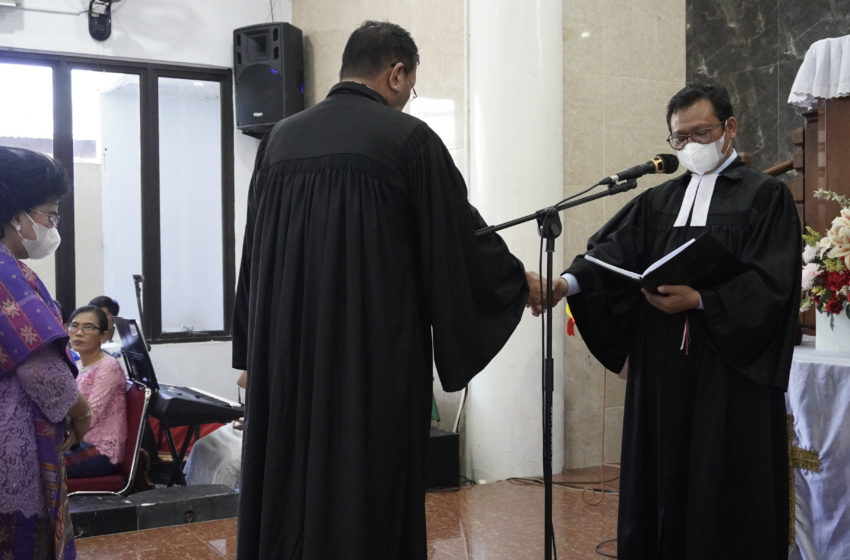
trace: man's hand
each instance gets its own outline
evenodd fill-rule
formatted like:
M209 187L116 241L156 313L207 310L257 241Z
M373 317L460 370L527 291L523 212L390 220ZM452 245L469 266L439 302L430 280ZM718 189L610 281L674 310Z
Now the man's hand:
M648 303L660 310L669 314L674 314L692 309L699 308L700 300L699 292L686 285L663 285L658 287L658 291L663 295L654 294L643 288L641 289Z
M530 307L533 315L538 316L544 312L546 301L546 279L541 277L535 272L527 271L526 274L529 290L529 296L526 307ZM550 308L559 302L566 295L568 288L568 284L564 278L560 277L553 279L553 293Z

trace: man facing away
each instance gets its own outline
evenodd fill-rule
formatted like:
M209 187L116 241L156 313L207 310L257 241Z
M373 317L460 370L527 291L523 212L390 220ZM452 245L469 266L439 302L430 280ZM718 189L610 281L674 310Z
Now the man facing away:
M621 464L622 468L618 531L619 559L774 559L787 557L788 511L788 469L784 394L789 376L800 290L800 230L794 202L786 187L779 181L744 165L732 146L738 127L726 89L706 84L690 84L676 94L667 105L668 141L688 173L636 196L588 241L588 254L627 270L640 271L689 239L708 232L739 259L739 271L697 287L678 285L659 287L660 295L652 294L578 256L556 286L556 298L566 292L579 329L590 351L612 372L628 368Z
M432 358L446 390L459 390L492 359L515 329L528 298L528 282L534 281L497 235L475 236L474 231L486 224L467 200L466 187L445 146L425 123L401 111L415 88L418 50L408 32L392 23L366 22L351 35L344 50L339 82L324 101L277 124L260 145L249 193L247 226L234 317L234 368L249 370L238 549L239 559L425 559L424 472L432 389ZM536 293L527 302L541 304Z

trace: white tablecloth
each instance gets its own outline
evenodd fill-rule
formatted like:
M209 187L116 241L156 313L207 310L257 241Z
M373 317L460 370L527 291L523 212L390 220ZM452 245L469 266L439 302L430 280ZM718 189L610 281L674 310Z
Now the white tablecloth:
M805 108L812 107L817 99L821 99L850 96L850 35L840 37L823 39L815 42L809 48L799 69L791 90L788 100L789 104Z
M803 345L795 349L786 401L788 413L793 415L793 445L799 448L816 451L820 461L820 473L798 468L794 469L796 504L796 545L791 548L790 559L821 560L850 559L850 353L816 351L813 337L807 337Z

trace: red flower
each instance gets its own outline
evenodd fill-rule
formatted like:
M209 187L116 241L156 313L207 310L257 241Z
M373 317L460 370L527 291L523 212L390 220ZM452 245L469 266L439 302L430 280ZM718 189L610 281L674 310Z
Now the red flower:
M825 307L827 312L835 314L841 313L843 310L843 304L838 300L833 298L827 302Z
M828 289L832 291L836 291L842 287L844 283L843 280L843 275L841 272L831 271L826 274L824 282L824 286Z

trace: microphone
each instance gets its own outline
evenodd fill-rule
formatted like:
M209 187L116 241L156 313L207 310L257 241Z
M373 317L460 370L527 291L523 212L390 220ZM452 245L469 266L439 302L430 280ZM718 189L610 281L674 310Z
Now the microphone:
M597 183L597 185L612 185L622 181L638 178L646 174L650 174L661 173L670 174L674 172L678 169L679 162L677 157L671 154L659 154L644 164L632 167L617 174L604 178Z

